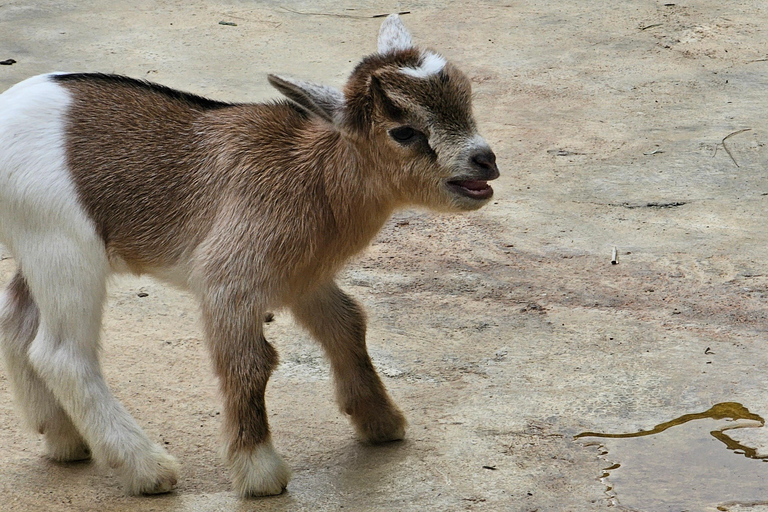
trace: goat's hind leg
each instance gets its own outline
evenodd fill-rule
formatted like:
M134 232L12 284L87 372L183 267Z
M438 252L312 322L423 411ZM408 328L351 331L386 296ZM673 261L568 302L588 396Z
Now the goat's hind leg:
M28 351L30 363L52 392L90 447L96 460L114 468L122 480L127 494L151 494L171 491L177 480L177 462L161 446L150 441L132 417L110 392L102 375L99 360L99 339L103 304L106 293L106 278L109 266L103 244L94 233L76 238L58 236L54 242L46 243L47 251L39 250L43 243L31 235L27 238L33 241L19 251L27 282L39 310L40 324Z
M0 298L0 345L5 361L10 383L17 403L29 427L44 435L48 455L51 459L62 462L84 460L91 456L89 447L55 397L31 365L28 355L29 347L37 333L39 325L39 312L21 272L17 271Z
M358 433L364 440L375 443L399 440L404 437L406 419L390 398L373 365L366 348L366 321L361 307L350 297L337 287L335 283L330 282L308 297L303 298L291 308L296 318L322 345L330 361L335 383L337 401L341 410L349 415Z

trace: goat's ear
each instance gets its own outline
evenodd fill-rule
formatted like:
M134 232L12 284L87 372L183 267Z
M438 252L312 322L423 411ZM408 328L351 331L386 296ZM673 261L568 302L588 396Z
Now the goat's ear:
M345 101L343 93L335 88L310 82L306 82L270 74L268 78L269 83L284 95L306 110L332 123L336 122L344 109Z
M391 52L411 49L413 46L410 33L403 24L397 14L390 14L382 24L379 32L378 43L378 52L383 55Z
M402 109L397 106L385 89L381 79L380 73L375 73L371 76L370 87L370 92L374 102L374 108L378 108L380 112L391 119L399 119L405 117Z

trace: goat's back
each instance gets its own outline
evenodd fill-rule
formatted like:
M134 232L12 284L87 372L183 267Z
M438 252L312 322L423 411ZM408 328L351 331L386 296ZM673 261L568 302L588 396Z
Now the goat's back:
M35 77L0 95L0 138L7 142L0 151L0 179L9 201L19 202L20 189L35 189L36 195L28 199L30 211L81 207L104 242L111 259L138 271L172 266L197 246L212 230L218 216L225 215L227 222L247 220L251 228L269 232L282 222L278 214L293 217L285 205L301 210L300 203L309 200L318 178L305 175L313 169L297 165L296 148L299 133L307 123L307 115L288 103L247 105L223 103L138 80L112 75L90 74L59 74ZM60 205L54 209L46 195L60 196Z

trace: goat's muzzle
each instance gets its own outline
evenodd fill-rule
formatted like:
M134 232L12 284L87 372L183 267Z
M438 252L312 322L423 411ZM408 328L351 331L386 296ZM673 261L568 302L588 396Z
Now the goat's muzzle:
M499 178L499 172L496 162L495 154L490 150L486 150L470 155L470 160L472 172L470 176L463 177L455 180L448 181L448 186L455 192L462 196L473 199L480 200L489 200L493 195L493 188L486 182Z

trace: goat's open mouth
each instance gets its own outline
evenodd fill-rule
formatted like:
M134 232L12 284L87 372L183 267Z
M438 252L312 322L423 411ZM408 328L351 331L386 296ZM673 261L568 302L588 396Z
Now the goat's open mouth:
M483 200L491 198L493 195L493 190L486 180L456 180L454 181L448 181L447 184L453 191L463 196L474 199Z

